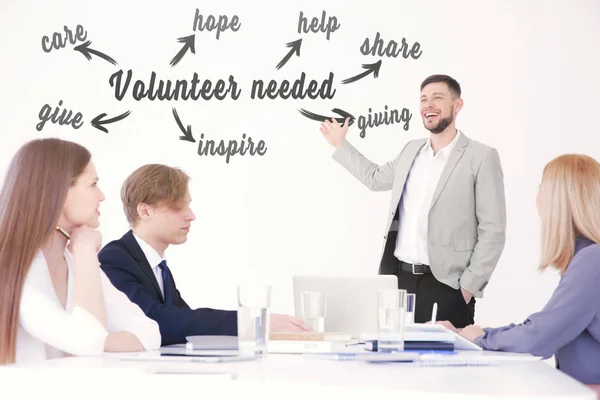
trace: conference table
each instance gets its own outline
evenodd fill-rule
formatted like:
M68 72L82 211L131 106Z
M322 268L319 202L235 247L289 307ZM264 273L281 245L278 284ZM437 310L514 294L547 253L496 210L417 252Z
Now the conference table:
M596 393L542 360L513 361L484 366L421 366L410 363L369 363L362 361L338 361L314 358L299 354L268 354L266 358L260 360L205 364L191 361L190 357L154 357L160 352L186 352L184 347L172 347L140 354L108 354L90 357L68 357L18 365L0 367L0 398L121 399L163 399L252 398L258 395L260 399L323 399L370 398L378 396L382 399L562 399L596 400ZM482 352L482 355L493 355L493 352Z

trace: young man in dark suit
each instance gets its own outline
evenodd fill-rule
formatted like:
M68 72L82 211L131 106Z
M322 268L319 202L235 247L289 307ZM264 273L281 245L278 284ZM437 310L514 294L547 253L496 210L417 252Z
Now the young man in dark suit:
M162 346L186 342L186 336L195 335L237 335L237 312L207 308L192 309L186 304L177 288L164 256L165 251L169 246L186 242L191 223L196 218L190 207L191 198L188 189L189 177L182 170L158 164L151 164L140 167L127 178L121 189L121 198L127 219L132 229L119 239L109 243L98 253L101 267L116 288L123 292L144 311L147 316L158 322L162 338ZM271 331L304 331L311 329L301 321L286 315L275 314L271 315Z

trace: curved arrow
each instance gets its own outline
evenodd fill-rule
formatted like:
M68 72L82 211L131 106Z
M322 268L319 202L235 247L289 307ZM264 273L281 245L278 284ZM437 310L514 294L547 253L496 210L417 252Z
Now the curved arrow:
M125 118L129 115L130 115L131 111L127 111L127 112L113 118L102 120L107 114L105 113L100 114L93 119L92 118L91 125L94 127L108 134L108 130L104 127L101 125L110 124L119 121Z
M348 126L352 125L355 121L355 117L351 114L343 110L334 107L331 111L343 117L334 119L339 123L342 124L345 122L346 118L350 118L349 121ZM331 120L335 118L329 117L321 115L308 111L304 109L300 109L300 113L304 116L312 120L323 122L326 120Z
M351 83L359 80L363 78L373 72L374 78L377 78L379 73L380 68L382 63L382 59L377 62L372 64L364 64L363 63L362 68L367 70L364 72L353 77L346 79L341 82L344 84Z
M185 129L181 121L175 108L173 107L172 111L177 124L182 132L184 133L184 136L179 136L180 140L182 140L192 142L196 142L192 135L191 125L187 125L187 129Z
M91 41L87 41L73 48L76 51L78 51L85 56L88 60L92 60L91 53L105 60L114 65L117 65L117 63L114 59L103 53L93 49L89 48Z
M189 49L195 55L195 34L177 39L179 43L185 43L181 49L170 62L171 67L172 67L178 64L187 52Z
M283 59L277 64L276 69L278 70L284 66L287 63L294 53L298 56L300 56L300 49L302 41L302 39L297 40L286 44L286 47L291 47L291 49Z

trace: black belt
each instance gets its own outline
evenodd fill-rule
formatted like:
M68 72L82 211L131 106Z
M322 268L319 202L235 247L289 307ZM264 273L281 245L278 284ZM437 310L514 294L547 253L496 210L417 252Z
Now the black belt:
M416 275L431 273L431 269L430 266L422 264L414 264L406 263L401 261L400 263L400 267L401 271L408 272L410 272Z

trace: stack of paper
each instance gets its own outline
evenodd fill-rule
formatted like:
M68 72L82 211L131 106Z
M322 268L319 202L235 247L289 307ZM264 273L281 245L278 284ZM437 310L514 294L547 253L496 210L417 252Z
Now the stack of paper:
M350 334L334 332L326 332L322 333L314 332L279 332L275 333L271 333L269 337L270 341L277 340L284 340L288 341L292 340L297 341L344 341L348 342L352 340L352 338Z
M356 343L349 334L332 332L328 333L300 332L302 333L290 332L282 333L271 333L267 347L268 353L295 354L326 353L335 353L345 351L347 345Z

